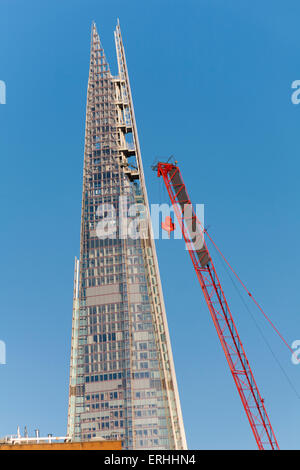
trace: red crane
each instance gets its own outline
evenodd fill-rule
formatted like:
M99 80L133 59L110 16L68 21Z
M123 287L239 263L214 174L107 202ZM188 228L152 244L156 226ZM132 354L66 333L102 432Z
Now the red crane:
M162 176L184 237L191 258L207 304L230 369L258 447L261 450L267 449L274 450L280 450L261 396L256 383L225 296L204 238L204 228L197 218L189 197L178 166L174 164L160 162L157 166L157 173L158 177Z

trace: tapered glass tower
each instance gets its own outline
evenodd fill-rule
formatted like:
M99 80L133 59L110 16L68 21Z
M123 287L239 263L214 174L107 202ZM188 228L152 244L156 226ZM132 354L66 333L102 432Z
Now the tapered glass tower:
M75 271L68 420L68 434L76 440L102 437L108 439L123 439L125 449L186 449L186 443L158 266L149 215L148 201L124 49L119 24L116 28L115 38L118 66L118 76L111 73L94 23L92 29L90 64L87 99L81 225L80 258L75 260Z

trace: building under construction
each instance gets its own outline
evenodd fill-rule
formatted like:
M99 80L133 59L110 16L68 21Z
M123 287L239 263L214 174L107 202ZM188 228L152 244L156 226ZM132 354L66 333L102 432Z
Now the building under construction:
M75 260L75 272L68 418L68 435L75 441L99 438L122 440L126 449L186 449L186 442L157 259L149 216L148 201L136 123L122 37L118 23L115 32L115 39L118 69L118 75L112 75L94 23L92 24L90 63L87 98L81 222L80 258ZM130 215L132 207L142 207L143 215L140 219L138 237L125 233L123 220L134 222L135 214Z

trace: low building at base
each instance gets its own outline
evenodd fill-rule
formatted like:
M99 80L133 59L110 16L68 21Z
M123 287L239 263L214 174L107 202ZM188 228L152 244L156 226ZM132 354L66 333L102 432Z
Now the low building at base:
M68 437L55 437L50 435L47 437L30 437L10 436L0 439L0 450L67 450L113 450L115 451L122 450L122 440L108 440L95 438L87 441L73 441Z

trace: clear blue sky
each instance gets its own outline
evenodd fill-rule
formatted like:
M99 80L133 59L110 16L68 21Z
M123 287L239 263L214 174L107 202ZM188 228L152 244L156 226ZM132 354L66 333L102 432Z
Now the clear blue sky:
M91 21L95 19L113 74L116 70L113 30L119 16L125 45L145 169L151 202L159 202L160 183L149 168L156 156L176 155L193 201L205 204L205 214L210 233L289 342L300 338L299 261L299 199L300 107L291 103L291 82L300 78L299 1L177 0L129 1L77 0L2 0L0 22L0 78L7 84L7 105L0 105L0 155L1 259L0 277L1 293L0 338L7 343L7 365L0 365L0 435L16 432L17 425L60 435L66 432L74 256L79 254L79 238L85 107L88 72ZM227 448L255 448L255 444L189 259L181 241L158 241L157 246L185 425L189 447L202 449ZM225 290L281 448L299 448L300 401L291 389L224 272ZM257 310L248 304L277 357L300 393L300 366L292 365L289 352L265 324ZM183 274L179 280L176 276L178 270Z

